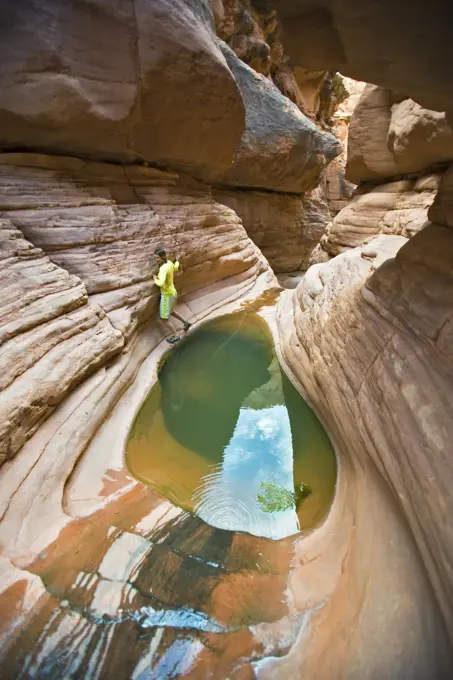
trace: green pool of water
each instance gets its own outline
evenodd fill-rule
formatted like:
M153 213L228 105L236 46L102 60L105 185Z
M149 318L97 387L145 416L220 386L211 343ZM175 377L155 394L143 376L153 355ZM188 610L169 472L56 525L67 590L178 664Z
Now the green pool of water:
M243 312L210 321L193 332L170 352L160 368L158 381L146 398L131 429L126 456L128 468L136 478L159 491L182 508L196 513L209 524L221 528L277 539L317 526L325 518L333 499L336 477L336 462L331 444L319 421L280 368L267 325L256 314Z

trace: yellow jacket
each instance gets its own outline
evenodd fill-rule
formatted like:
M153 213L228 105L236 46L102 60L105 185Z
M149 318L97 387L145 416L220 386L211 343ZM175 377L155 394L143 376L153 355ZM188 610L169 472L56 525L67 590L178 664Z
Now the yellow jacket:
M167 259L167 262L160 266L158 276L155 276L154 279L155 284L160 287L163 294L170 295L176 295L177 291L174 285L174 271L177 271L179 268L179 261L176 260L174 263Z

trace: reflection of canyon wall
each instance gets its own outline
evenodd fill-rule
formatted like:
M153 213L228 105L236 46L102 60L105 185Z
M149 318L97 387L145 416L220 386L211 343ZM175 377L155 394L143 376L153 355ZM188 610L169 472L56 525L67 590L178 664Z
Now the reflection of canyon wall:
M219 45L208 3L203 0L57 2L53 0L18 0L1 6L0 170L1 304L1 371L0 529L3 627L2 668L12 668L11 677L37 669L42 677L76 675L82 659L95 678L116 659L118 637L129 642L137 679L149 666L147 653L161 645L162 669L175 652L206 655L201 677L276 677L436 680L452 677L447 638L453 640L452 434L453 176L451 166L452 67L450 5L440 1L432 12L419 0L409 3L318 0L215 1L219 34L230 46ZM340 146L301 112L305 110L323 126L330 110L329 93L336 70L380 85L367 88L351 127L348 177L361 186L351 204L338 214L317 255L328 261L312 267L296 292L285 294L279 309L281 353L335 440L340 460L338 495L326 525L312 535L278 547L259 541L243 561L245 537L207 532L199 523L169 550L158 541L176 538L171 527L147 540L162 518L154 501L124 471L120 435L133 419L131 400L137 405L145 395L158 363L145 363L164 336L160 325L143 323L155 313L156 293L150 281L152 251L159 244L180 255L186 268L181 284L190 314L198 320L222 304L276 285L274 276L242 224L278 269L304 267L308 220L318 236L327 211L315 185ZM141 607L144 598L159 612L190 607L234 628L220 637L193 634L191 618L182 632L156 617L151 632L161 638L142 637L140 624L127 618L128 636L104 624L126 605ZM147 595L128 594L132 572L139 563ZM228 29L229 8L244 8L239 28ZM272 18L273 4L281 10L283 32ZM194 561L202 564L203 574L194 585Z
M363 668L356 677L383 677L390 667L389 677L448 678L452 668L442 624L431 619L423 636L434 634L430 649L413 648L406 632L410 630L415 639L433 588L451 642L453 635L452 584L453 542L450 519L453 509L451 459L449 455L452 426L450 393L453 382L451 343L453 280L449 263L453 254L453 242L450 229L433 224L408 241L401 236L381 235L367 246L347 251L327 263L311 267L296 291L280 303L279 320L283 357L327 427L339 451L346 486L361 520L356 523L338 587L326 610L314 624L316 632L310 638L309 658L304 654L299 661L309 677L337 677L325 657L326 645L338 662L351 663L351 654ZM370 639L366 621L377 620L376 602L381 600L389 582L385 574L388 568L405 583L391 595L393 613L398 610L402 618L387 616L381 631L393 631L390 638L379 645L379 656L373 655L379 638L376 624ZM410 572L412 576L420 569L419 554L429 579L409 594L408 574L397 561L390 567L390 561L404 545L412 554ZM335 628L335 622L351 621L347 661ZM410 597L415 611L404 621L405 598ZM389 513L404 518L398 527L390 526ZM296 577L293 588L301 587ZM344 520L338 517L338 530Z

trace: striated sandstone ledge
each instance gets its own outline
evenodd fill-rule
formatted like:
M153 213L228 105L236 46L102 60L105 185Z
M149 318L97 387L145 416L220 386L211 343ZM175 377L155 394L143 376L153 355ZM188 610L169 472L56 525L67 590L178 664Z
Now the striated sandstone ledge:
M438 621L435 647L426 650L425 665L411 646L415 641L414 623L409 624L413 642L401 647L398 661L392 668L392 677L429 678L448 677L452 666L451 643L453 636L453 582L451 577L453 564L453 539L450 520L453 508L449 482L453 471L449 452L452 435L451 406L445 395L450 393L453 382L453 368L451 350L453 282L450 264L453 254L453 234L450 229L432 224L408 241L398 236L380 236L361 248L348 251L328 263L313 266L295 292L286 296L280 305L279 318L282 351L288 365L303 386L313 406L321 416L340 452L344 468L352 468L365 476L370 498L375 484L384 486L393 498L394 513L402 517L409 531L429 580L412 596L422 618L433 587L444 624ZM391 539L385 536L388 526L378 520L373 530L368 526L364 536L356 535L356 540L385 552L384 544L389 540L392 553L403 537ZM368 500L360 510L363 521L375 522ZM365 673L362 677L387 677L382 669L381 674ZM393 641L406 637L402 628ZM443 630L447 631L450 643L443 642ZM418 558L413 552L413 570ZM440 665L430 656L433 651ZM384 669L388 660L382 658ZM335 609L335 597L330 605Z
M158 292L151 279L155 271L154 250L160 245L172 255L180 255L187 271L182 278L181 293L186 296L202 288L208 301L211 288L214 305L216 292L222 298L222 288L235 281L249 287L262 272L270 272L266 261L248 237L237 215L227 207L215 201L208 187L188 178L148 168L84 162L78 159L30 154L1 154L0 159L0 216L2 220L2 251L5 256L1 277L3 287L1 363L9 368L4 375L0 401L3 420L1 460L13 455L71 389L89 373L101 366L126 346L139 325L157 312Z

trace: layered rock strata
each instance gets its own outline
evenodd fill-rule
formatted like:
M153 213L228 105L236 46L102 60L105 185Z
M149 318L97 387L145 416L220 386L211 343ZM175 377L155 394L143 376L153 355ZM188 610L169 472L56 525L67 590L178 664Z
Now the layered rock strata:
M3 368L0 385L0 464L15 454L56 406L82 379L105 363L120 350L124 343L122 333L113 327L102 308L95 303L89 303L86 287L79 277L71 275L51 261L42 250L32 245L10 221L3 219L0 223L0 256L2 264L0 278L2 289L0 361Z
M13 455L66 394L91 371L104 364L126 344L139 325L156 312L158 292L151 278L155 272L154 249L159 246L181 257L186 269L179 291L187 296L203 287L207 292L221 282L236 281L250 286L258 275L268 269L266 261L248 237L237 215L229 208L215 201L209 188L195 181L150 168L84 162L78 159L30 154L2 154L0 158L0 209L2 217L2 244L4 295L2 310L2 365L8 366L1 395L3 419L2 458Z
M438 172L407 179L370 186L364 185L358 188L355 195L347 206L333 219L311 257L311 262L318 262L334 256L348 249L361 245L380 233L400 235L409 238L428 225L428 211L435 198L442 175Z
M301 196L281 193L235 190L225 188L213 190L216 200L230 207L240 217L248 235L264 254L275 273L306 270L313 251L325 233L331 217L322 187L318 188Z
M453 539L449 518L453 510L449 483L452 473L449 449L451 437L451 405L445 397L451 390L453 371L451 351L453 281L450 264L453 253L453 234L448 227L432 224L408 241L398 236L379 236L367 245L340 255L328 263L312 267L296 291L286 297L280 308L281 347L288 365L303 385L312 404L321 415L342 456L343 464L364 471L371 485L373 476L382 480L393 498L395 513L400 513L413 538L429 579L425 586L425 595L417 594L422 612L432 587L449 637L453 641L452 579ZM447 652L444 670L436 669L432 658L424 670L416 664L407 677L446 677L453 665Z

